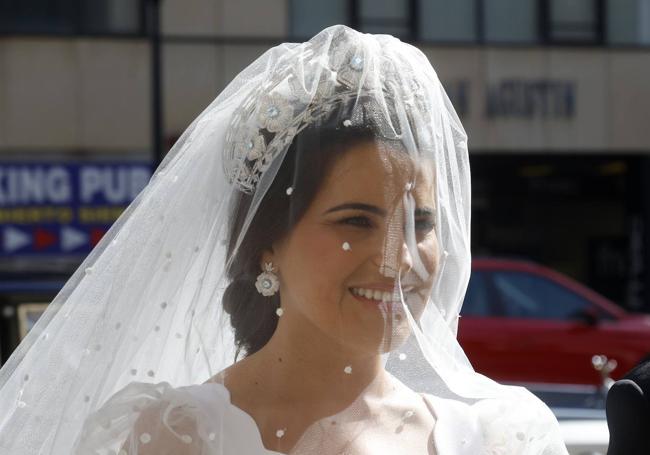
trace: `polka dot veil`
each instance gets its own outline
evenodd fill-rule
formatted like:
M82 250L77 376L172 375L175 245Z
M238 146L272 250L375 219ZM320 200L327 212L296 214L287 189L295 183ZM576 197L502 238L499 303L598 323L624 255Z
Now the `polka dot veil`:
M388 35L362 34L343 26L333 26L304 43L285 43L267 51L234 79L184 132L143 190L77 270L0 372L0 454L97 454L101 455L194 454L478 454L565 454L555 418L545 406L524 389L502 386L475 372L456 339L459 314L470 273L470 179L467 136L430 62L419 50Z

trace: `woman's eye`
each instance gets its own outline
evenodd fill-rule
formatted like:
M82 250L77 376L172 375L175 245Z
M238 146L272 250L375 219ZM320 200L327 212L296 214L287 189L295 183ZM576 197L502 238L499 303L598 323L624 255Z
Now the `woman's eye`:
M426 232L428 232L432 230L435 226L435 224L434 220L430 219L418 219L420 220L415 220L415 229L419 231Z
M372 227L372 223L371 222L367 217L363 216L353 216L355 217L351 217L345 218L339 221L340 224L353 225L353 226L366 227Z

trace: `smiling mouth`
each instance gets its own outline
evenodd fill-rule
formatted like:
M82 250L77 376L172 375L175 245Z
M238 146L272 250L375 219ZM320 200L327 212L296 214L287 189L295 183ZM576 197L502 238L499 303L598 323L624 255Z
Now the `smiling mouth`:
M352 287L348 290L355 298L364 302L376 304L377 305L382 304L397 304L401 303L400 297L392 292L356 287ZM409 291L403 290L404 294Z

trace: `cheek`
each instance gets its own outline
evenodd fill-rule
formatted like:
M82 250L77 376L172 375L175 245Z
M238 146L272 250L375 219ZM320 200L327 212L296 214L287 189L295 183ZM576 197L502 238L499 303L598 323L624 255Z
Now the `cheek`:
M421 278L423 286L422 291L417 295L413 295L407 304L415 319L418 320L425 308L430 294L432 290L439 267L438 259L439 257L439 248L436 235L432 235L418 244L418 253L423 265L427 272L427 276Z
M418 251L419 257L428 273L428 279L425 281L433 281L438 270L439 264L439 248L436 235L432 233L426 238L418 244Z
M423 252L422 253L425 258L425 262L427 269L433 277L436 274L438 269L439 247L436 235L432 234L423 244L422 248Z
M332 230L325 227L316 225L302 229L294 235L286 255L287 259L285 269L289 272L286 277L287 281L286 285L291 287L291 291L300 294L294 296L302 301L309 301L319 305L330 305L337 303L345 289L345 281L354 268L354 251L345 251L342 246L344 241Z

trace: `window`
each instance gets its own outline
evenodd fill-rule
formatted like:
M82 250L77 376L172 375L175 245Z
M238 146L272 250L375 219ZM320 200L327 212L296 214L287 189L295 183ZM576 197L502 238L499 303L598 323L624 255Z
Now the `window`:
M90 2L84 2L82 21L87 30L97 33L136 33L141 32L141 9L137 0L94 0Z
M74 31L75 4L70 1L24 0L0 0L0 26L3 31L26 32L70 32Z
M349 24L350 6L348 0L292 0L290 5L291 13L291 36L299 38L310 38L328 26L340 24Z
M463 305L461 309L461 316L468 316L485 317L496 316L492 313L489 299L489 293L487 285L485 273L480 271L472 271L469 282Z
M617 44L650 44L650 0L406 0L290 0L291 35L298 38L308 38L330 25L347 24L361 31L369 33L388 33L405 40L445 43L481 43L563 44L572 45L581 44L600 45L606 42ZM18 0L0 0L0 3ZM128 0L112 0L124 2Z
M419 5L418 18L419 34L421 38L426 41L457 42L473 42L477 40L476 22L477 13L476 8L477 0L420 0Z
M545 11L545 26L546 40L551 43L579 44L581 43L592 44L602 43L603 39L602 20L599 0L542 0Z
M646 45L650 44L650 0L608 0L606 5L607 9L606 13L607 17L607 32L608 42L614 44L641 44Z
M331 0L327 1L317 0L292 0L290 5L291 17L291 32L292 36L304 38L310 37L329 26L339 24L347 24L363 32L378 34L390 34L405 40L413 39L415 35L412 10L416 2L412 0Z
M484 26L485 40L489 42L509 42L531 43L536 42L538 38L538 6L536 0L490 0L483 3L484 13Z
M94 0L90 1L76 0L0 0L0 32L11 33L37 33L78 34L143 33L142 18L142 3L137 0Z
M577 319L584 312L592 307L591 303L573 292L545 278L522 272L495 272L492 276L495 289L498 295L499 302L505 317L522 318L566 320Z
M411 39L414 34L410 20L411 15L410 10L411 1L407 0L358 0L358 15L359 29L364 32L371 33L384 33L393 35L403 39Z

